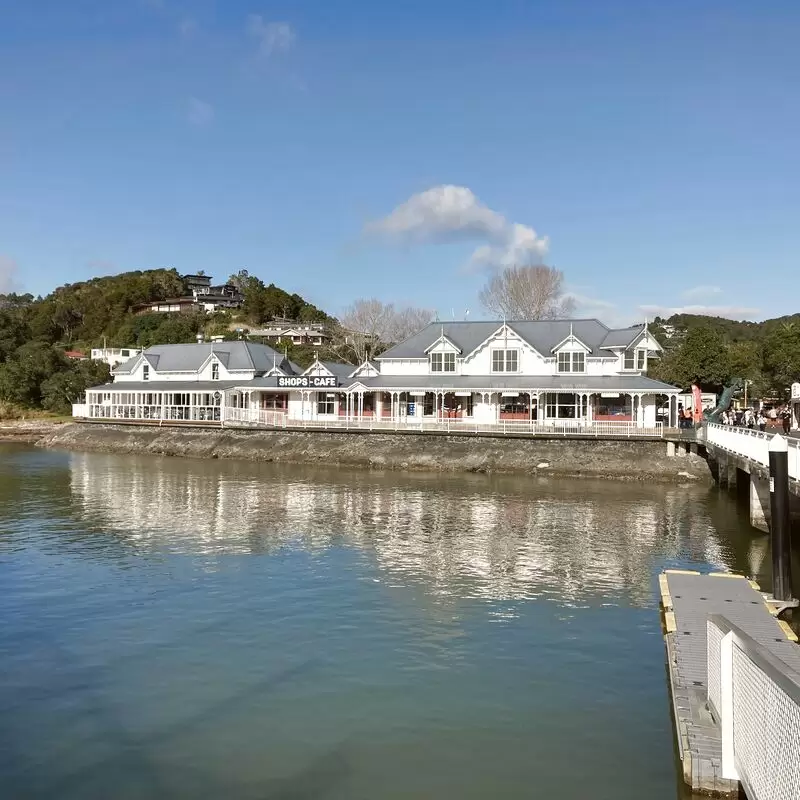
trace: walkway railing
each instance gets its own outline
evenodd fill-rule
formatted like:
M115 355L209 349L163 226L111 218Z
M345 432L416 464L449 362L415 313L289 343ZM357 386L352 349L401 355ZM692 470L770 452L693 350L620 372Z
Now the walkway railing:
M455 418L405 417L397 419L375 417L355 418L321 415L314 419L290 419L284 413L254 409L226 409L225 417L226 425L238 425L295 429L384 431L389 432L404 431L466 434L489 433L508 435L552 435L567 436L571 435L603 437L607 436L661 438L663 430L661 423L645 427L633 422L619 422L603 421L586 423L581 421L541 422L522 420L502 420L495 422L481 422L466 418Z
M254 408L169 406L141 406L98 404L75 404L72 417L108 420L140 421L150 423L166 423L170 421L214 423L231 427L255 427L289 429L352 430L398 432L402 431L471 434L487 433L504 435L651 438L662 438L663 426L661 422L647 426L634 422L567 420L542 421L522 420L477 421L469 418L403 417L394 419L383 417L343 417L336 415L319 415L314 418L301 419L291 418L283 411Z
M706 426L705 437L706 443L731 453L755 462L766 468L769 464L769 441L776 434L735 426L729 426L712 423ZM800 480L800 441L795 438L788 438L789 451L788 456L788 467L790 479Z
M722 729L722 778L741 781L749 800L800 800L800 675L766 650L747 634L720 615L713 615L707 620L708 700L712 713Z

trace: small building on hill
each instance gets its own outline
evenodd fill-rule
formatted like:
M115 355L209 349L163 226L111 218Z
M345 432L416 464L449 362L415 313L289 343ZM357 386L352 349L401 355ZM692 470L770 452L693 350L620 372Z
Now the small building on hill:
M645 325L611 330L595 319L553 321L432 323L371 361L357 366L317 360L304 371L270 346L243 341L153 346L113 369L113 383L88 390L86 404L76 407L76 414L96 418L237 422L269 425L370 419L398 427L443 421L475 426L518 425L522 429L545 428L622 430L621 426L655 429L657 408L666 401L668 424L676 424L678 388L646 377L647 363L662 350Z

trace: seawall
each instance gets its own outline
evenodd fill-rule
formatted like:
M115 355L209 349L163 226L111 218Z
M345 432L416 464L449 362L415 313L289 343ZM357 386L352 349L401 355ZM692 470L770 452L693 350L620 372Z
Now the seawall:
M315 431L160 428L90 424L67 424L45 436L36 443L44 447L126 454L147 454L201 458L242 459L281 463L302 463L349 466L389 470L417 470L522 474L683 483L712 482L706 460L698 456L668 457L666 441L543 438L516 438L435 434L401 434Z

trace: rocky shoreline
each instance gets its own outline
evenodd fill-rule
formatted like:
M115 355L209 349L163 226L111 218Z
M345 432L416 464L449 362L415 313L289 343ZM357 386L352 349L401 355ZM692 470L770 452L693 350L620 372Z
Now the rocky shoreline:
M53 434L66 427L70 427L75 423L44 419L33 419L29 420L0 420L0 442L36 443L46 436Z
M706 460L698 456L668 457L666 443L661 441L523 438L434 434L400 434L318 431L164 428L68 423L54 424L37 431L32 427L15 437L15 441L34 441L41 447L123 454L143 454L212 459L220 458L282 463L358 467L386 470L420 470L448 472L495 473L677 483L712 483Z

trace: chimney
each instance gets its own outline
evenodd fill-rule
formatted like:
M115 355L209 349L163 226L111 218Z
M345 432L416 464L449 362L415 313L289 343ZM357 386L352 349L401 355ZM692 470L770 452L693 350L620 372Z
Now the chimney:
M204 343L204 336L203 332L199 332L196 336L197 343L200 344Z

